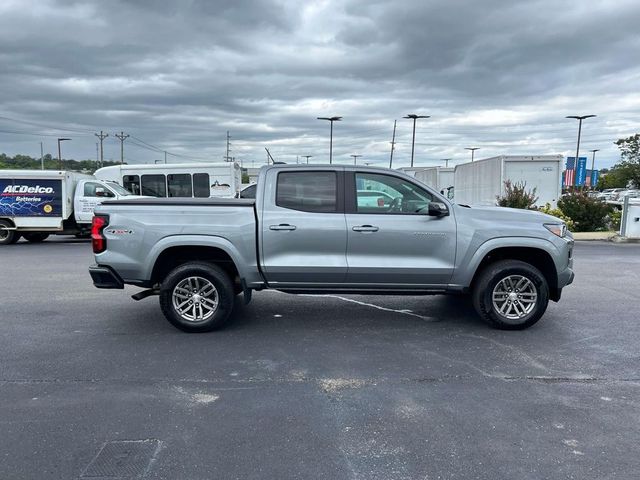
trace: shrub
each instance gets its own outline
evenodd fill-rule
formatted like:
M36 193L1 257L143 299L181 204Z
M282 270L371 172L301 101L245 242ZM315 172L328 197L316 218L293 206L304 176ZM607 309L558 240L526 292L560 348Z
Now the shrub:
M562 197L558 202L558 208L574 222L576 232L599 231L607 230L607 219L612 210L611 206L599 200L592 198L581 192L575 192Z
M545 206L540 208L539 211L543 213L551 215L560 219L565 222L569 231L575 231L575 224L571 218L564 214L564 212L558 208L553 209L549 203L546 203Z
M608 225L610 230L619 231L621 222L622 210L613 209L610 213L608 217Z
M504 181L505 187L505 192L503 196L497 196L496 198L498 206L522 209L531 209L538 199L536 195L536 188L529 191L526 190L526 182L518 182L514 184L509 180Z

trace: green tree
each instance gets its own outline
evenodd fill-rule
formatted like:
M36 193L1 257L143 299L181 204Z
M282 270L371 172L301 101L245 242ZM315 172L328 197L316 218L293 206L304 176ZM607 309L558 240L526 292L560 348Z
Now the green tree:
M640 134L636 134L626 138L618 139L615 143L621 151L622 160L618 165L620 166L628 180L634 184L636 188L640 188Z

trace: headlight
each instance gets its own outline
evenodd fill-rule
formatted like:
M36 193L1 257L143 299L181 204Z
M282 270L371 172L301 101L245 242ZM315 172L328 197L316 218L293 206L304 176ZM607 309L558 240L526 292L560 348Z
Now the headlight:
M552 233L560 237L565 237L567 230L566 224L562 223L563 224L544 224L544 227Z

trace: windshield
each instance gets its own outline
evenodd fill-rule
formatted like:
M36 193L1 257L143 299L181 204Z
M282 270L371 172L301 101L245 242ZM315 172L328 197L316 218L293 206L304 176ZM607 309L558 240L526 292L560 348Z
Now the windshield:
M133 195L132 193L121 186L115 182L105 182L112 190L120 196L129 196Z

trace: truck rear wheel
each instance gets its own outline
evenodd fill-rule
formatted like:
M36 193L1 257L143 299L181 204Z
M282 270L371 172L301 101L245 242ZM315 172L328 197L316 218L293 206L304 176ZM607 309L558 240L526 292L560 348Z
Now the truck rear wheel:
M42 242L48 238L50 234L43 232L26 232L21 235L29 242L34 243L38 243Z
M489 265L481 272L472 292L473 304L478 314L493 327L505 330L519 330L527 328L536 323L545 312L549 301L549 289L547 281L543 274L535 267L527 263L516 260L502 260Z
M172 270L163 281L160 290L160 305L163 313L169 322L176 327L186 332L204 332L218 329L224 326L229 318L233 309L234 301L234 292L233 283L225 271L214 265L201 262L190 262L179 266Z
M16 243L19 239L20 235L17 231L13 230L8 230L8 228L13 228L13 225L9 222L5 220L0 220L0 245L7 245Z

